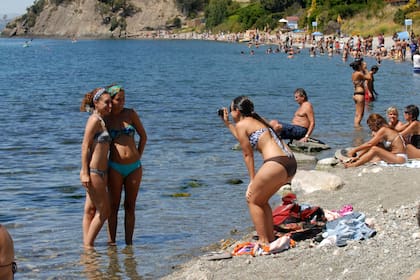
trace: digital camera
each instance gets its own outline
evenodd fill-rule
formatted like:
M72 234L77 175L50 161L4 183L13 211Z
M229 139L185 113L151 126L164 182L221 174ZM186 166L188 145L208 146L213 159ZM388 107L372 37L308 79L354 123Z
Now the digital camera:
M221 108L220 109L219 108L217 112L220 117L223 117L224 115L224 110L225 109Z

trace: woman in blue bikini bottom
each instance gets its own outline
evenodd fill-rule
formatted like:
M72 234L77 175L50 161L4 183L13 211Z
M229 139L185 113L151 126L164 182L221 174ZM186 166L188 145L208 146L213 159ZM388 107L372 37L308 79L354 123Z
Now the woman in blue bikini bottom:
M123 179L124 178L126 177L134 171L142 166L140 160L138 160L133 163L129 164L122 164L111 161L109 161L109 167L113 168L115 170L122 175Z

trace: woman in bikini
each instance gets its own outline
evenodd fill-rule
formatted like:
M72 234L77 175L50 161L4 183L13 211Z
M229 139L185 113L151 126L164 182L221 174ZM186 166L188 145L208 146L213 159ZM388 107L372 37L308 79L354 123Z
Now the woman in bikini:
M407 125L403 131L401 131L401 135L403 136L406 141L407 145L407 153L409 158L420 158L420 123L418 120L419 112L419 108L414 105L408 105L404 111L404 115L406 122L407 120Z
M369 73L366 68L366 64L360 59L353 61L350 65L354 71L352 74L352 81L354 86L354 90L353 99L355 103L355 108L354 127L359 127L364 115L365 99L365 81L371 79L371 75Z
M272 210L269 203L269 199L278 191L280 187L290 182L295 174L297 166L296 161L293 154L285 143L276 134L266 121L259 116L254 110L254 106L250 99L244 96L239 96L233 100L230 106L230 110L232 118L236 125L232 124L229 120L228 110L225 108L222 117L223 121L233 135L239 142L243 152L244 161L247 168L250 180L246 193L246 197L250 213L252 219L258 235L260 244L267 246L275 240L273 229L273 225ZM258 171L255 171L253 150L259 151L262 155L264 162Z
M406 163L408 158L407 156L405 143L401 135L393 129L390 129L385 119L380 114L371 114L368 118L367 123L374 135L369 141L349 151L348 154L351 158L348 162L344 163L345 167L354 167L362 165L365 163L370 162L384 161L388 163L401 164Z
M83 242L85 247L90 248L94 246L94 241L105 221L108 218L110 211L109 199L107 191L107 186L108 178L107 174L108 164L108 154L111 140L105 125L103 118L110 114L112 106L110 94L103 88L97 88L91 92L87 93L82 101L80 110L92 112L86 124L81 151L81 164L80 179L82 184L86 189L86 199L84 208L83 225Z
M115 244L118 220L118 213L123 187L125 192L125 199L124 203L125 215L124 223L125 227L125 244L132 245L135 222L135 215L136 201L142 177L142 168L141 159L147 139L147 134L139 117L135 110L124 107L125 101L125 90L119 85L112 85L107 88L112 100L112 112L106 120L110 135L112 139L109 158L109 184L108 189L111 202L111 213L108 222L108 226L109 244ZM138 144L136 143L135 138L136 132L140 137Z

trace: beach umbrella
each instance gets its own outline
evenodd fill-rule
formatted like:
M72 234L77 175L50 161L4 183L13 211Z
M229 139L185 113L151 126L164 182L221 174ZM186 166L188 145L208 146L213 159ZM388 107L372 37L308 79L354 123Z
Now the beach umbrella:
M288 20L287 20L283 18L282 18L278 21L281 23L288 23Z
M314 36L323 36L323 33L318 31L314 32L311 34Z
M409 33L406 31L402 31L404 32L399 32L397 33L398 37L400 40L405 40L403 39L408 40L410 38Z

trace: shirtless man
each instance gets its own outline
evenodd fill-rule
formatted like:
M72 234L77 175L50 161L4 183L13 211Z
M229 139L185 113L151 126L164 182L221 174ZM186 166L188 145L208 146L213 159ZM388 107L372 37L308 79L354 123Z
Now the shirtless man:
M271 120L270 124L275 130L279 136L283 139L289 139L291 140L296 139L305 142L307 142L309 138L312 133L315 126L315 120L313 108L312 104L308 100L307 94L303 88L297 88L294 93L295 101L299 104L299 108L297 109L293 118L291 124L281 122L276 120Z
M371 70L369 71L371 78L370 80L366 80L365 83L366 83L365 100L369 102L371 101L375 101L377 97L377 93L374 88L374 76L378 71L379 69L377 65L373 65L371 68Z
M13 279L13 276L17 269L16 263L14 261L14 248L13 241L9 233L5 227L0 224L0 279L9 280Z

